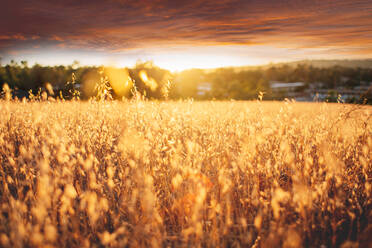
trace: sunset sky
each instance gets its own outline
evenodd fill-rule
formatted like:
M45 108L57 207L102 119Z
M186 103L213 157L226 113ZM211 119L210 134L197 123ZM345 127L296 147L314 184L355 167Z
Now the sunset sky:
M17 61L28 60L30 64L37 62L45 65L70 64L77 59L82 65L94 65L107 64L119 66L131 66L138 60L153 60L156 65L172 70L180 70L193 67L206 68L225 66L254 65L276 62L306 59L341 59L372 58L372 0L320 0L271 0L267 1L261 0L133 0L22 0L12 1L6 0L1 2L2 8L0 19L0 56L4 65L12 59Z

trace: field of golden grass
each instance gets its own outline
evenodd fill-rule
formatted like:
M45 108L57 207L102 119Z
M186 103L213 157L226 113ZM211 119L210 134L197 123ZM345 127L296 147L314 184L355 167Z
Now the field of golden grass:
M268 102L153 102L149 101L105 102L42 102L26 103L1 101L0 106L0 247L251 247L368 247L372 242L371 184L372 170L372 107L321 103Z

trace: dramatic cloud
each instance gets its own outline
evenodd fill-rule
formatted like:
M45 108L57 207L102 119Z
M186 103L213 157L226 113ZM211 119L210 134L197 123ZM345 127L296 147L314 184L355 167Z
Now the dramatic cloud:
M341 54L365 54L372 55L372 1L344 0L306 0L302 1L296 0L178 0L89 0L60 0L6 1L2 3L4 12L0 17L0 55L8 57L11 51L31 49L37 47L72 49L81 49L111 53L154 47L195 46L234 46L252 46L259 45L293 49L316 48L338 49Z

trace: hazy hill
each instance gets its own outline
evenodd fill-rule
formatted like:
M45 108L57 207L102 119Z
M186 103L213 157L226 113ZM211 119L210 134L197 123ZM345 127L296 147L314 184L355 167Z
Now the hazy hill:
M338 66L354 68L360 67L361 68L372 68L372 59L364 59L362 60L303 60L294 62L286 63L282 63L284 64L293 65L295 66L299 64L307 64L316 67L326 68L327 67Z
M275 66L282 66L286 65L295 67L296 66L300 64L304 64L319 68L327 68L335 66L338 66L352 68L372 68L372 57L371 59L349 60L303 60L290 62L272 63L256 66L243 66L227 67L223 67L233 69L237 72L241 71L258 69L267 68ZM216 68L214 69L209 69L203 70L207 72L212 72L217 69L221 69L220 68Z

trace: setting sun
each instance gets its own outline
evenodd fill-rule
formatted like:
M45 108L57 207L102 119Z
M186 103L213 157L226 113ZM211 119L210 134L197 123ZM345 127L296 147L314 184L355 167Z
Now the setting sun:
M178 49L175 51L171 50L158 52L152 56L154 63L164 68L166 68L172 71L181 71L186 69L197 68L209 69L230 66L257 65L264 62L264 59L250 58L246 58L249 56L240 55L236 53L231 52L231 49L227 49L226 47L196 47L182 50Z

